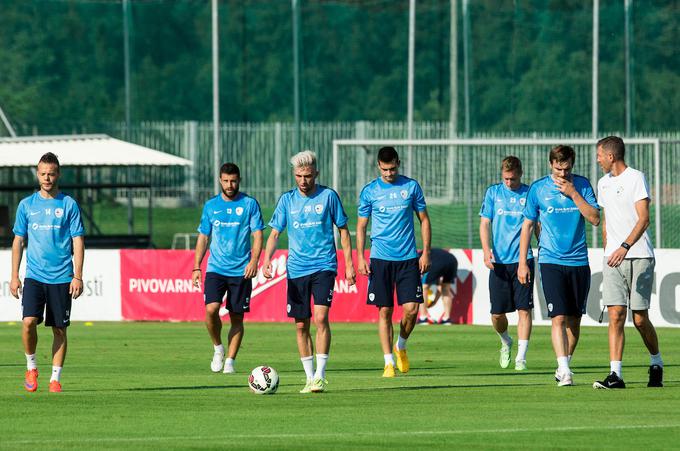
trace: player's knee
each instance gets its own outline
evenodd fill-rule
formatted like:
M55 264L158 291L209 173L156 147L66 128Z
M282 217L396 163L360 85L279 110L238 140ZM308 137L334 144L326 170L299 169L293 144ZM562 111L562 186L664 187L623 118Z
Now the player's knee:
M638 314L634 314L633 317L633 321L636 328L640 329L645 328L649 325L649 321L647 315Z
M206 304L205 308L206 310L206 314L209 316L213 316L217 314L218 314L221 303L214 302L212 303Z
M23 318L23 324L24 328L32 329L38 326L38 318L34 317L27 317Z
M55 339L65 339L66 335L66 328L62 328L54 327L52 329Z

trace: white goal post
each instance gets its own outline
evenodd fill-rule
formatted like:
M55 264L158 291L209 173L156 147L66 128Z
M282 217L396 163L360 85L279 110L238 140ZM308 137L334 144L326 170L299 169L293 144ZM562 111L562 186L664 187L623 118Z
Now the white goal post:
M453 203L457 190L462 190L460 180L470 182L499 183L500 156L523 154L525 183L529 184L533 180L547 174L547 158L550 148L560 144L574 146L577 152L576 172L589 177L595 190L601 172L597 164L595 147L598 139L574 139L558 138L539 138L409 139L345 139L333 140L332 157L332 187L337 191L351 191L356 197L361 186L377 175L375 164L378 148L385 146L394 146L400 153L405 175L417 178L421 183L428 199L440 204ZM657 248L661 248L661 225L660 140L656 138L623 138L627 147L626 160L632 166L645 172L653 194L655 243ZM472 192L468 191L461 202L468 204L468 209L479 209L478 201L479 188ZM425 165L439 173L432 177L419 177ZM597 231L593 227L593 242L597 244ZM494 175L493 182L482 179L489 178L488 170ZM529 168L527 159L536 162ZM358 150L363 150L363 157L358 157ZM428 192L432 185L436 192ZM431 158L424 157L429 151ZM443 183L441 174L445 174Z

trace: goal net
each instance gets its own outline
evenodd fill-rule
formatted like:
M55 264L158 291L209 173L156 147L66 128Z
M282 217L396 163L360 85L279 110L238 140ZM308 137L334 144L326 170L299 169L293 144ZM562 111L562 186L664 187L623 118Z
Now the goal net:
M551 148L559 144L570 145L576 150L576 160L573 172L589 178L594 190L602 173L596 159L596 139L537 138L533 139L447 139L430 140L346 139L333 141L332 168L333 187L340 195L349 210L356 205L362 187L379 175L376 164L378 149L384 146L393 146L399 153L401 162L400 173L418 180L425 194L433 230L433 246L448 248L479 248L478 214L487 186L500 182L500 163L505 156L514 155L522 161L524 174L522 181L527 184L550 173L548 155ZM655 138L626 138L626 163L645 173L653 199L660 199L659 168L660 141ZM660 244L660 210L652 207L652 222L648 230L653 241ZM588 235L589 247L596 247L601 243L600 230L593 228Z

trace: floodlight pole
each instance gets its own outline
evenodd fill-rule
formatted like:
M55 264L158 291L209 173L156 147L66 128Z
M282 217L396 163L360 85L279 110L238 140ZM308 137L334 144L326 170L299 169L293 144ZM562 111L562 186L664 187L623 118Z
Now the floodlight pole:
M598 85L599 63L599 0L593 0L593 23L592 27L593 31L592 44L592 135L593 139L598 139ZM594 148L591 155L591 183L597 183L597 156ZM593 248L598 246L598 231L596 227L592 225L592 246Z
M414 80L415 36L415 16L416 0L409 0L409 26L408 49L408 75L407 98L407 139L413 139L413 124L414 94ZM413 166L412 161L412 148L408 147L407 149L405 173L410 177L412 176L412 170Z
M294 153L301 152L301 132L300 97L300 65L299 48L300 32L299 28L300 24L300 20L299 0L291 0L292 12L293 42L293 63L294 103L294 120L295 124L294 139Z
M630 50L631 38L631 14L632 0L624 0L624 28L625 50L625 111L626 119L625 127L626 135L630 136L632 132L632 89L631 66Z
M469 0L462 0L463 30L463 54L464 76L464 99L465 121L465 134L468 138L471 130L470 109L470 70L469 66L470 40Z
M218 0L212 0L212 57L213 99L213 167L214 193L220 193L220 187L219 180L220 176L220 141L219 82L219 57L218 52L219 48L218 29Z
M125 138L129 140L130 126L130 58L129 35L129 19L130 5L129 0L123 0L122 4L123 14L124 51L124 78L125 100Z

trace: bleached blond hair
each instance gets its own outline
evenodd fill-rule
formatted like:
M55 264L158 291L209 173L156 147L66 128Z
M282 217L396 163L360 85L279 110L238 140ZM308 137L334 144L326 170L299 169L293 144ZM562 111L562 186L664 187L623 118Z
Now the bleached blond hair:
M291 158L290 162L293 168L312 167L316 168L317 159L316 155L313 151L309 150L305 150L298 153Z

